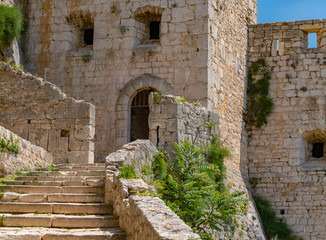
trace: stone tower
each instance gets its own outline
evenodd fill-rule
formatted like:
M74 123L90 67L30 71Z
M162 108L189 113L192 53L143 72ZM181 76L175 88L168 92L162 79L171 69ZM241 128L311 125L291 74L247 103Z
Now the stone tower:
M221 129L228 137L227 143L232 149L235 160L234 169L239 170L243 104L245 81L248 24L256 24L257 14L257 0L152 0L148 1L134 0L123 1L55 0L42 1L30 0L27 6L28 31L26 35L24 51L26 68L57 85L69 96L91 102L96 106L96 153L97 161L103 161L103 157L134 138L133 134L146 134L146 125L141 117L146 111L148 92L155 90L184 97L190 102L199 101L210 110L215 111L220 115ZM135 133L133 126L145 129L142 133Z

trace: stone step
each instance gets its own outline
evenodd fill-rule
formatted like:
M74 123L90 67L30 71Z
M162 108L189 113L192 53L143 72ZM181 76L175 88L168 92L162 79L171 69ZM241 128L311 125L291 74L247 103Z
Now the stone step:
M113 210L112 206L107 204L101 203L43 203L30 203L28 204L19 202L13 203L8 203L0 202L0 213L36 213L40 214L44 213L65 214L87 214L96 215L113 214Z
M59 171L73 171L88 170L92 170L105 171L105 166L85 166L87 167L81 166L60 166L58 167Z
M91 167L105 167L105 163L74 163L68 164L70 163L66 164L62 163L63 164L56 164L55 167L60 167L58 168L63 167L86 167L84 168Z
M26 227L22 228L11 228L1 227L0 232L1 240L114 240L126 240L126 234L118 228L93 228L83 229L85 228L77 229L49 228Z
M97 180L74 180L76 181L71 180L51 181L33 181L17 180L7 181L6 180L5 185L24 185L43 186L102 186L103 188L104 184L104 179L101 179Z
M21 194L9 192L7 192L3 194L5 195L0 199L0 201L5 202L14 202L37 203L47 202L72 203L100 203L104 202L104 195L96 194L81 194L59 193L49 194L43 193Z
M103 170L81 170L79 171L40 171L22 172L17 172L17 175L26 176L68 176L103 176L105 175L105 171Z
M3 223L3 227L43 227L48 228L52 227L57 228L115 228L119 227L119 219L111 215L96 215L74 216L69 215L49 214L2 214Z
M98 180L104 180L105 177L103 176L18 176L17 175L16 180L27 181L81 181Z
M15 185L2 185L0 188L3 192L7 192L26 193L91 193L104 194L104 188L102 187L86 186L50 186L52 187L46 186L35 186Z

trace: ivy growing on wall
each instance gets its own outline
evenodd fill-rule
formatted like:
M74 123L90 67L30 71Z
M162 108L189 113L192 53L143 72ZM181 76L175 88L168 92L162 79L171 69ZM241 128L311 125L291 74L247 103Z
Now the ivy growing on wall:
M247 109L245 119L249 127L254 126L258 128L262 127L263 125L267 123L267 117L272 113L273 107L273 103L272 99L268 96L269 92L270 81L271 77L269 67L264 59L259 59L258 61L254 62L249 70L248 78L247 99Z
M0 5L0 54L2 49L11 45L15 38L19 40L22 31L23 25L23 20L22 13L17 8L5 6L6 5Z

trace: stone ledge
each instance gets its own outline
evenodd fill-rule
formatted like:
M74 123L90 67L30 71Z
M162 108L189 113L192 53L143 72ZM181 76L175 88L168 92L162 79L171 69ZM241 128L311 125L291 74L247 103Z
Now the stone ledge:
M140 171L143 165L147 162L147 158L152 156L157 150L153 144L148 140L137 140L137 141L124 145L122 149L106 157L106 171L105 198L106 202L113 202L114 212L119 218L120 227L128 233L128 239L132 239L145 240L149 239L154 240L177 240L200 239L198 235L193 232L191 228L187 225L169 208L165 205L164 201L156 197L144 196L139 196L135 193L152 189L151 186L147 185L142 179L117 179L120 167L125 163L137 162L137 166L136 171Z

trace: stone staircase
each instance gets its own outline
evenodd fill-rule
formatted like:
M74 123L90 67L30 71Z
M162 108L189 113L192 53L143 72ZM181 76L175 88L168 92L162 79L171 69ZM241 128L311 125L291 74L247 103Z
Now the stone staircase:
M104 164L63 164L47 169L40 169L40 171L24 172L20 172L18 177L14 180L10 181L6 181L6 184L0 186L4 194L0 201L0 240L6 240L97 240L126 240L126 235L123 231L119 229L119 223L118 218L112 215L113 211L112 206L104 203L104 182L105 168Z

